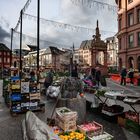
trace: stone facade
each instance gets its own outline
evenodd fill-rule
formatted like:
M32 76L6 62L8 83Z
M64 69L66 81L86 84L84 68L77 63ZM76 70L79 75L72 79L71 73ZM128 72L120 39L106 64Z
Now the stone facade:
M140 1L138 0L116 0L116 4L117 3L119 8L118 13L118 31L119 49L118 53L119 57L119 67L121 70L122 66L125 66L127 69L132 68L136 69L140 71Z
M116 34L115 36L107 38L106 37L107 47L107 63L108 67L114 67L118 68L118 40Z

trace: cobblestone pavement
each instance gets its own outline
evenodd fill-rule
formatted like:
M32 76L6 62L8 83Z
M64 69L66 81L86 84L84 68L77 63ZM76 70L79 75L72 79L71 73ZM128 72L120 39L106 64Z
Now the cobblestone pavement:
M25 116L25 114L20 114L16 117L11 117L10 112L9 114L9 109L5 106L3 101L1 97L0 99L0 140L22 140L22 133L21 122ZM140 138L134 134L122 128L116 124L105 120L101 115L96 114L91 110L89 111L87 111L87 121L91 121L94 120L100 123L104 126L104 130L111 134L115 137L115 140L140 140ZM47 102L45 98L44 101L46 104L46 109L45 113L39 112L34 113L42 120L47 123L47 117L49 117L50 118L53 107L54 107L55 101L52 100L48 101ZM122 87L116 83L112 83L112 81L107 80L107 82L108 86L113 88L114 89L118 88L119 90L125 87L120 88ZM132 87L134 88L128 87L126 86L125 88L130 91L132 88L134 92L135 89L139 91L140 90L139 86L138 88Z

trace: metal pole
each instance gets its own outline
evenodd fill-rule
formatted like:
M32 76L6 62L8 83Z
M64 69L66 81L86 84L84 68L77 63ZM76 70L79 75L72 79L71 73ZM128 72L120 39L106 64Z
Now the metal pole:
M37 82L39 82L39 55L40 45L39 47L40 43L40 0L38 0L37 7Z
M3 74L4 72L4 53L5 53L3 49L2 52L2 80L4 76Z
M12 65L12 51L13 39L13 28L11 28L11 47L10 60L10 68Z
M20 16L21 21L20 30L20 77L21 79L22 67L22 19L23 11L21 9Z

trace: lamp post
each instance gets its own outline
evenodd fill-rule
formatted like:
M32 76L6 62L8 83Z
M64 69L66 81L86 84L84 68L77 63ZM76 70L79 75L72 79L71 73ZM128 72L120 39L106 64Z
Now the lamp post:
M20 15L21 22L20 29L20 79L22 75L22 22L23 10L21 10Z
M39 81L39 57L40 43L40 0L38 0L37 3L37 84Z
M11 46L10 59L10 68L12 65L12 51L13 39L13 28L11 28Z

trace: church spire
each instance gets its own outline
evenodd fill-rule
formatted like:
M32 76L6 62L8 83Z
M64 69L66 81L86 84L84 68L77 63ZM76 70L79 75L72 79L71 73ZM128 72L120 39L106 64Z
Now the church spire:
M96 36L95 34L96 41L100 41L100 35L101 37L98 25L98 21L97 19L97 23L96 32Z

